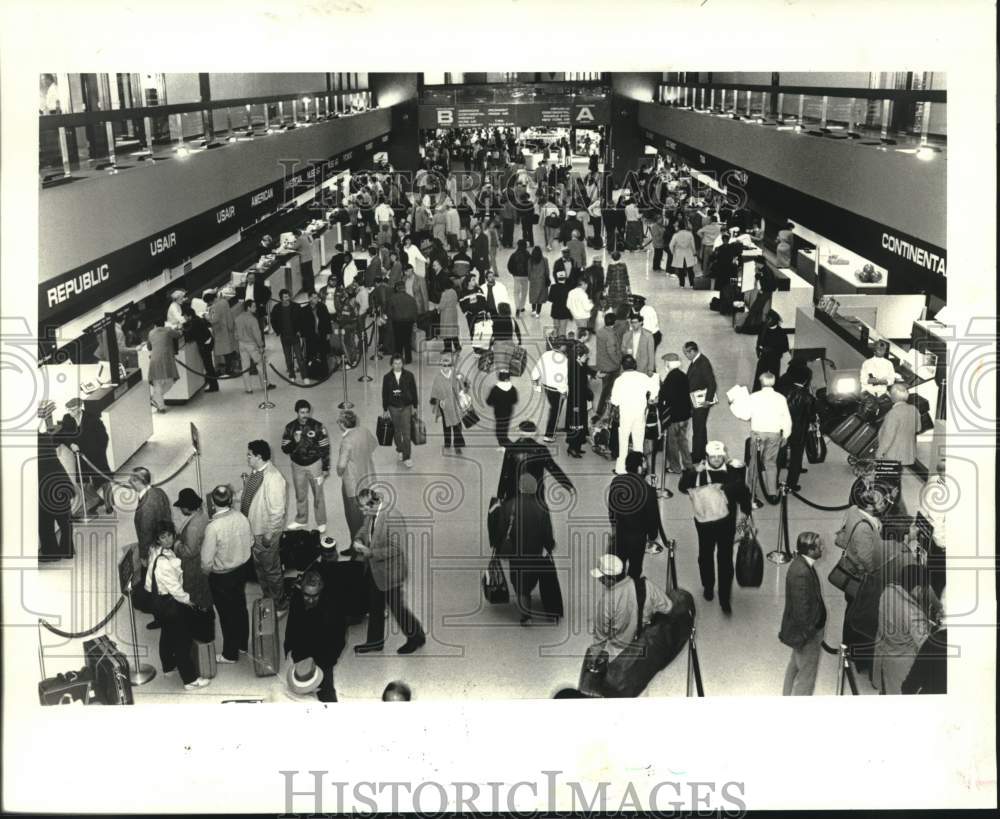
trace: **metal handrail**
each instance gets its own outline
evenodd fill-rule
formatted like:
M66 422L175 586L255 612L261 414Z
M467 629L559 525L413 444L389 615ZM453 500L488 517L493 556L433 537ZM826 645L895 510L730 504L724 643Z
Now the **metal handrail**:
M322 97L341 97L369 93L369 90L349 90L331 91L325 90L319 91L312 91L287 94L172 104L58 114L47 114L39 115L39 131L55 130L65 127L71 128L117 121L198 112L301 100L305 97L311 98Z
M848 88L800 86L727 83L710 83L690 81L660 82L658 87L689 88L715 90L727 90L758 92L771 94L800 95L818 97L860 98L895 101L947 103L947 90L930 90L863 88Z

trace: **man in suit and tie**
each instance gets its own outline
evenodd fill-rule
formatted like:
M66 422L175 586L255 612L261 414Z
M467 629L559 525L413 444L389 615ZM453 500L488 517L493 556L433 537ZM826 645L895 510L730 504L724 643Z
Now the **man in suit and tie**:
M138 501L134 514L134 523L142 565L148 565L149 550L155 545L157 527L161 523L172 523L171 505L167 494L161 488L152 486L152 477L148 469L140 466L133 469L128 480L129 485L137 495Z
M683 352L689 363L687 373L692 402L692 461L698 462L704 459L707 440L707 418L712 405L716 402L716 382L711 362L700 352L697 344L691 340L684 344Z
M823 600L820 582L814 564L822 555L822 540L819 534L809 531L799 534L796 545L797 555L788 566L785 589L785 606L778 639L793 650L785 675L783 689L783 696L811 696L814 690L826 620L826 608Z
M396 622L407 637L406 642L396 652L400 654L411 654L426 643L426 635L419 621L406 605L403 596L403 585L408 577L407 542L405 522L400 514L391 514L384 500L377 494L368 489L362 489L357 497L364 517L364 523L354 537L351 550L367 562L366 574L369 591L369 615L366 642L355 646L356 655L382 651L384 644L385 610L387 606Z
M644 319L638 312L632 311L628 316L628 324L629 328L623 335L621 345L621 353L623 357L627 355L632 356L636 362L636 370L652 377L656 373L655 356L655 341L652 333L644 328Z
M362 483L370 483L375 480L375 472L373 454L377 446L377 441L370 431L358 425L357 414L350 410L346 410L341 413L338 423L342 431L341 445L336 469L337 473L342 479L342 493L345 516L350 534L352 538L360 528L364 518L358 502L358 497Z

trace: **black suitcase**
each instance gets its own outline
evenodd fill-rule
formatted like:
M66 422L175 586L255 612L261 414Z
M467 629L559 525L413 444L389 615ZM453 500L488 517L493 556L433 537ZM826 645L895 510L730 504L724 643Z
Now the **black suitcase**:
M280 537L279 548L281 564L284 570L304 571L309 565L319 557L320 549L320 533L316 530L304 530L300 529L284 531Z
M315 381L323 381L329 374L329 368L327 358L321 355L311 357L306 365L306 377Z
M94 696L92 675L86 667L77 672L71 671L64 674L60 673L55 677L42 680L38 684L39 700L41 705L68 705L78 703L85 705L97 704Z
M392 446L394 437L394 427L391 419L384 416L379 416L376 425L376 438L380 446Z
M844 446L847 440L861 427L864 422L862 418L856 414L852 414L838 424L829 434L830 440L837 445Z
M866 458L871 457L875 454L878 444L878 430L873 424L863 423L847 440L843 445L848 454L857 458Z
M104 635L93 640L89 640L84 643L84 651L87 669L93 679L96 701L103 705L134 705L128 662L125 657L117 648L116 644Z

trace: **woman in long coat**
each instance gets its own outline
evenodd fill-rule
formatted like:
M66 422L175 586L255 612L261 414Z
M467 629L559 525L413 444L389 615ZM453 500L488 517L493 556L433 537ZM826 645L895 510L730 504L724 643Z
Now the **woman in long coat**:
M150 357L148 379L153 388L151 400L159 413L166 412L164 395L173 385L180 376L174 358L175 354L174 341L182 336L181 331L165 327L163 318L156 317L154 327L149 331L148 342Z
M465 443L462 431L462 413L458 401L458 394L464 382L462 378L453 365L453 353L441 353L441 368L434 378L431 389L430 398L435 419L441 418L444 434L444 449L448 450L454 444L456 454L461 454L461 450Z
M684 288L686 277L693 287L694 281L694 272L697 256L694 237L683 220L670 240L669 246L671 255L670 263L673 270L677 272L680 286Z
M902 683L906 678L923 643L930 635L932 628L929 613L921 602L918 589L926 583L921 566L913 564L905 568L899 581L888 584L882 593L879 605L877 634L872 679L875 687L886 694L901 694Z
M222 362L224 366L237 351L234 333L235 329L235 320L227 300L223 298L218 298L215 292L206 294L205 300L209 305L207 318L211 326L214 343L214 352L217 362Z
M459 317L459 307L458 296L450 281L447 286L442 289L438 308L440 319L439 335L443 341L445 351L459 352L461 348L459 341L460 332Z
M789 351L788 337L781 328L781 318L779 314L772 310L767 313L765 326L758 335L756 346L758 361L751 391L756 393L760 388L758 377L765 372L771 372L777 379L780 375L781 366L783 355Z
M539 318L542 306L548 300L548 287L550 283L550 272L549 263L539 246L535 246L532 250L528 266L529 288L529 302L532 307L533 317Z

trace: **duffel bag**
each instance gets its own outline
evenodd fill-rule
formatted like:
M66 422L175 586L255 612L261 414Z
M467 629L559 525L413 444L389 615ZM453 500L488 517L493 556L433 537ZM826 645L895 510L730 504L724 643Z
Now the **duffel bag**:
M740 529L737 535L737 552L735 564L735 576L738 584L742 587L756 588L762 586L764 570L764 558L763 553L752 526L749 520L745 519L740 523Z

